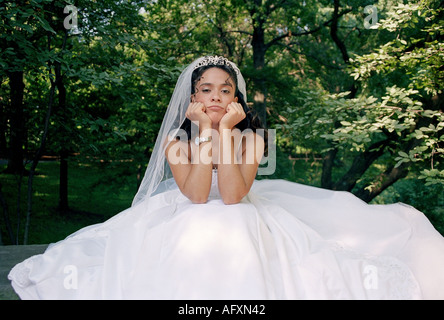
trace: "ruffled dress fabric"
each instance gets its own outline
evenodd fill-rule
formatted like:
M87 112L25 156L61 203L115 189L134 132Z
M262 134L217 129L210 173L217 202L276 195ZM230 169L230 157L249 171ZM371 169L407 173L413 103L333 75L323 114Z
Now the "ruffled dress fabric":
M89 226L50 246L43 254L33 256L15 266L8 275L13 287L21 299L231 299L278 299L444 299L444 239L421 212L405 204L369 205L347 192L332 191L281 180L256 180L249 194L239 204L225 205L220 198L217 187L217 171L213 172L213 184L208 202L204 204L193 204L176 189L156 194L147 203L143 202L120 213L104 223Z

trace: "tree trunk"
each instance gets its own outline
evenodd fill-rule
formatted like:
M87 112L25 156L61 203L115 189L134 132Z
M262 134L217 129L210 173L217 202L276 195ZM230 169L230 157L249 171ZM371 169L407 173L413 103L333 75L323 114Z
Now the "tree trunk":
M34 156L28 178L27 199L27 210L23 244L26 245L28 244L28 239L30 224L30 220L32 213L32 198L33 180L35 173L36 168L43 153L45 149L49 125L50 117L51 117L53 104L56 85L52 80L51 83L51 87L49 97L47 113L46 114L44 128L41 140L41 143L39 148Z
M67 212L69 208L68 201L68 154L67 150L61 150L60 155L60 173L59 194L59 198L58 211L62 213L66 213Z
M62 143L60 153L59 152L60 160L59 190L59 198L58 211L62 213L67 212L69 208L68 203L68 160L69 150L66 143ZM57 63L55 68L56 80L57 85L59 102L58 105L58 111L61 116L62 122L60 127L63 128L66 123L66 90L61 73L61 68L60 63ZM60 137L67 137L66 132L61 132Z
M358 181L372 164L380 157L384 154L386 146L390 144L390 137L389 139L377 142L368 147L366 151L359 153L353 160L353 162L350 168L332 187L333 190L348 191L352 191Z
M3 217L6 228L10 241L11 244L17 244L15 238L11 223L10 221L9 214L8 206L2 192L2 185L0 181L0 204L2 208L3 212Z
M322 188L331 189L332 187L332 170L334 166L334 161L336 157L338 150L339 149L333 148L329 150L323 159L323 163L321 179L321 186Z
M66 213L67 212L69 208L68 203L68 153L66 150L62 150L61 152L60 150L60 173L59 196L59 200L58 211L62 213Z
M8 166L5 172L19 174L23 172L24 168L24 151L23 151L25 135L25 120L23 107L24 87L25 89L24 80L24 71L15 71L9 73L10 87L11 111L10 116L10 139L8 157Z
M343 183L334 183L332 180L332 174L334 167L334 162L338 152L338 149L332 144L329 146L332 148L326 155L323 160L323 164L321 180L321 187L331 189L338 189L343 190L344 188L348 189L348 187L344 186ZM346 10L341 13L339 12L340 6L339 0L334 0L334 9L330 25L330 35L333 41L341 53L342 58L345 64L349 64L349 55L346 47L343 41L339 38L338 34L338 30L339 18L351 10ZM355 97L357 90L354 82L353 82L350 89L351 94L347 97L351 99ZM338 121L335 124L335 128L339 128L340 124ZM347 174L353 173L351 169ZM350 176L347 176L348 180L350 180Z
M0 98L0 158L6 158L8 157L7 150L7 141L6 137L7 133L7 121L8 117L6 112L7 108L5 100ZM0 84L1 86L1 81Z
M369 202L373 200L377 196L390 186L394 184L397 181L401 179L406 177L409 171L409 164L404 163L396 168L393 166L390 167L378 176L375 180L375 187L370 189L366 188L363 188L354 193L358 197L364 201Z
M253 105L261 120L264 126L266 126L266 98L267 94L266 83L266 79L263 75L263 71L265 66L265 55L267 48L265 42L265 36L264 23L263 19L256 10L252 10L250 13L252 17L254 29L252 38L253 58L253 65L256 71L256 75L254 80L255 84L254 88L255 88L253 100ZM260 6L262 1L255 1L257 9Z

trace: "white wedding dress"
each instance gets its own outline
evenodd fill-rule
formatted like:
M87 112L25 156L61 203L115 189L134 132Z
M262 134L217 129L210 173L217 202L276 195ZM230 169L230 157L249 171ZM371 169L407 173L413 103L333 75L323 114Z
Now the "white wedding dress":
M207 204L193 204L176 189L157 194L151 197L148 204L143 202L120 213L106 222L84 228L64 240L51 245L44 254L34 256L18 264L11 270L9 277L15 290L22 299L316 299L444 299L444 239L433 227L422 213L404 204L382 205L369 205L347 192L336 192L280 180L256 180L249 194L237 205L224 205L217 191L217 171L213 171L213 185Z

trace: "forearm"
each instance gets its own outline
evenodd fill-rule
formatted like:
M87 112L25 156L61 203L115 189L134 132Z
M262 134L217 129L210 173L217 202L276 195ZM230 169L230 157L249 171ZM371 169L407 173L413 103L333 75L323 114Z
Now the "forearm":
M182 187L182 192L194 203L206 203L211 187L212 177L212 141L206 142L196 145L191 141L191 162L189 165L189 171ZM210 135L207 131L200 135L206 137Z
M212 164L211 162L208 164L200 160L196 163L190 164L190 170L183 186L183 194L194 203L205 203L207 200L210 193L211 186L212 172ZM200 153L203 145L196 148L196 153ZM206 142L207 144L211 142Z
M236 144L232 140L231 130L226 128L220 128L219 133L219 153L221 156L218 167L218 185L220 194L225 204L232 204L239 203L246 194L248 193L249 189L245 180L242 174L241 168L237 161L237 143Z
M208 198L211 186L212 174L212 165L200 163L201 164L192 164L188 175L182 187L182 193L194 203L205 203Z

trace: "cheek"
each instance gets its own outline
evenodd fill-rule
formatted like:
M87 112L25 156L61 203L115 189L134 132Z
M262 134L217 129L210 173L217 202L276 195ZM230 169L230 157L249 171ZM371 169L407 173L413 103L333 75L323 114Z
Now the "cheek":
M228 104L233 102L237 102L238 98L237 100L237 97L228 97L230 98L226 99L227 103Z
M204 102L205 100L205 96L201 94L197 93L194 96L194 101L197 102Z

